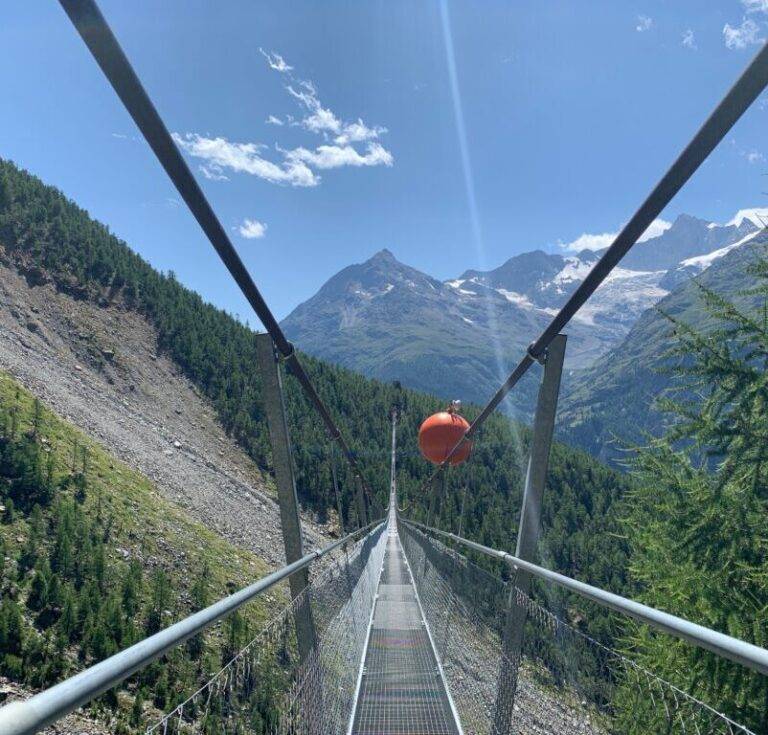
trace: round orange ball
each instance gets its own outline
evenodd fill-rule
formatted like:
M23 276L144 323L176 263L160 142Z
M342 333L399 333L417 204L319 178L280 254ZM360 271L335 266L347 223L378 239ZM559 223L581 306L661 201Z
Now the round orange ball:
M443 411L432 415L425 420L420 427L418 440L420 451L426 459L435 464L439 464L443 462L451 451L461 439L469 427L469 423L457 413ZM448 461L452 465L457 465L467 460L471 450L471 443L467 440Z

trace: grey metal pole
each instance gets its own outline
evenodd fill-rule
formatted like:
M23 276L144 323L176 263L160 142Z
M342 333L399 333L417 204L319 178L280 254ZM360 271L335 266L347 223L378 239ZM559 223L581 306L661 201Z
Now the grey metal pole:
M256 335L257 362L262 379L262 395L270 436L286 560L290 564L304 555L290 441L285 410L280 370L272 337L267 333ZM305 660L315 646L316 637L309 599L305 596L294 613L300 659ZM289 578L292 599L299 597L308 585L308 570L304 568Z
M558 334L550 343L547 349L542 380L539 389L532 433L532 437L517 539L515 557L535 563L541 529L541 513L542 499L546 481L566 345L566 335ZM509 735L511 724L526 614L526 608L518 604L515 586L527 595L530 588L530 573L519 568L508 598L503 644L504 655L498 682L493 734L498 735Z
M398 414L396 407L391 410L391 463L390 486L390 511L395 508L397 503L396 492L396 438Z
M361 479L359 476L355 476L356 500L359 523L361 527L368 524L368 510L363 488L363 484Z
M336 449L334 444L331 450L330 460L332 480L334 491L341 536L345 535L345 529L343 515L343 511L339 489L336 465Z

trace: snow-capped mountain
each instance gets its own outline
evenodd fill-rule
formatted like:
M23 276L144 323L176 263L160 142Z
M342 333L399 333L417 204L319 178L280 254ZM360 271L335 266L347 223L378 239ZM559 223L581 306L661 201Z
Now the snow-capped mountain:
M490 271L468 270L457 278L442 282L400 262L386 249L364 262L344 269L329 280L316 295L295 309L282 323L289 338L307 352L377 378L400 381L409 386L452 398L485 401L512 364L584 279L602 252L550 253L538 250L517 255ZM768 210L744 210L724 226L683 214L659 236L638 244L569 324L568 366L572 369L585 368L622 340L641 315L677 287L735 249L750 241L763 228L761 218L768 220Z
M614 271L575 318L585 324L599 324L628 329L641 313L656 303L678 284L701 272L717 259L750 240L762 228L761 217L768 223L768 209L741 210L731 222L721 225L682 214L661 235L638 244ZM580 284L604 251L584 250L574 255L548 254L540 250L512 257L501 266L491 271L467 271L458 279L446 282L451 286L468 290L480 284L491 288L523 308L539 309L551 314L560 307Z

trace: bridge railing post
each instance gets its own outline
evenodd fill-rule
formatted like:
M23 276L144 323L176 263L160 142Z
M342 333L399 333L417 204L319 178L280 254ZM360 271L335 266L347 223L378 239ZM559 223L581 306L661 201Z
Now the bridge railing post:
M542 499L546 481L566 345L566 336L560 333L551 341L545 357L543 375L538 394L518 532L515 556L526 561L536 562L541 526L541 513ZM511 724L523 639L523 632L527 611L515 588L527 595L530 589L530 573L519 569L509 593L503 636L503 658L498 682L493 735L509 735Z
M369 511L361 476L355 476L354 480L356 491L356 504L360 528L369 524Z
M269 430L277 490L286 560L288 564L304 557L301 528L290 440L286 416L280 369L273 340L268 333L256 335L256 347L257 361L262 381L262 396ZM305 596L294 612L300 661L305 661L316 645L316 634L309 599ZM308 570L304 568L290 576L289 581L292 599L298 598L308 586Z

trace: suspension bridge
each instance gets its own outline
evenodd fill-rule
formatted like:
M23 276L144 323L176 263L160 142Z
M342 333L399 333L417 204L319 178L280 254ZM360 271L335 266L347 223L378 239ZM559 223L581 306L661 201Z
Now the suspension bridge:
M270 590L287 584L286 601L255 637L197 690L145 723L146 733L268 733L320 735L483 735L641 732L750 734L747 728L617 651L588 636L564 613L557 601L569 594L644 625L655 634L705 650L763 676L768 675L768 650L549 570L537 563L540 517L566 342L563 329L768 84L768 46L762 48L664 175L575 292L521 358L502 385L420 490L432 499L426 525L403 516L397 504L397 412L392 410L389 503L383 509L362 476L356 457L246 269L94 0L60 0L63 8L267 331L256 340L272 449L287 565L268 576L40 693L0 708L0 735L27 735L42 731ZM515 553L485 546L429 524L438 498L435 481L530 368L541 364L542 369ZM284 365L297 379L356 477L356 505L361 527L325 547L308 552L303 547L281 375Z

